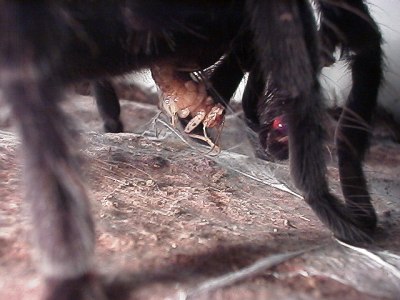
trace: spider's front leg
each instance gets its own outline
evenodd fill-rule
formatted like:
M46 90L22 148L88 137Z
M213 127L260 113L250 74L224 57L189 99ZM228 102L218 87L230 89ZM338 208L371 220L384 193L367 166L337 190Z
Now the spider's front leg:
M366 3L361 0L345 0L342 8L332 3L321 2L320 7L324 22L322 23L320 33L324 42L324 48L333 48L340 47L345 54L345 58L349 65L352 76L352 87L341 114L336 132L336 141L341 185L347 208L351 211L355 221L361 228L373 232L377 224L377 216L371 201L367 183L363 170L362 163L369 144L370 126L373 114L375 110L379 90L383 75L382 66L382 52L381 47L382 39L378 26L370 14ZM335 31L330 24L334 24ZM337 32L341 33L338 37Z
M291 174L295 184L302 193L305 200L319 218L334 234L339 239L349 242L369 241L371 237L371 229L361 223L354 210L335 197L329 190L326 165L323 154L324 129L322 125L324 108L318 77L320 66L318 40L316 34L316 27L312 11L307 1L276 1L248 1L247 7L251 17L251 24L255 34L255 44L257 48L261 66L265 79L269 74L278 90L283 91L289 95L286 113L288 130L290 166ZM374 212L372 205L369 211Z

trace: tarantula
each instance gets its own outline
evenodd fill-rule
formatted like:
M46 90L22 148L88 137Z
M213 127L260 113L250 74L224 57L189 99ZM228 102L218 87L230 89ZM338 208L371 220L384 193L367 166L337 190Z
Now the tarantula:
M250 74L243 101L247 118L263 126L263 115L258 109L267 80L272 80L273 86L285 94L284 114L287 125L291 174L296 185L302 192L306 201L324 224L339 238L351 242L368 240L376 225L376 214L370 200L361 166L369 135L358 124L370 122L381 77L381 61L380 34L363 1L340 0L319 2L324 22L320 30L323 46L331 52L339 45L347 51L353 75L353 87L339 124L337 138L341 182L346 204L342 203L329 192L322 146L324 131L321 124L323 106L318 78L321 63L318 36L313 13L308 1L295 0L281 1L232 0L210 1L199 0L177 1L108 0L88 1L28 1L6 0L0 2L0 87L16 121L21 139L25 166L26 196L33 225L33 236L40 255L40 269L47 282L47 299L106 299L105 292L92 271L91 259L94 249L94 230L87 197L79 172L79 164L71 152L70 135L59 104L67 86L83 79L95 80L95 92L100 96L100 111L115 120L119 114L117 101L105 102L101 99L115 98L110 88L106 94L108 77L164 63L179 68L181 62L203 69L225 56L224 60L208 80L225 100L246 69ZM110 125L117 130L122 128L119 122ZM230 77L228 86L223 82Z

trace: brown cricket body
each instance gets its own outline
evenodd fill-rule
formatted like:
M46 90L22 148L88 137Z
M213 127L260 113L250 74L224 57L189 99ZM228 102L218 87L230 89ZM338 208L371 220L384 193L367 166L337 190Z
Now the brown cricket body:
M195 82L188 76L188 72L180 72L178 68L174 65L169 63L156 64L151 68L152 76L160 91L160 99L159 106L171 119L171 123L175 128L178 118L186 118L190 116L191 118L184 130L190 136L194 138L200 139L206 142L213 148L217 148L219 153L219 147L207 136L206 128L218 127L219 131L224 121L224 108L220 103L215 103L211 96L209 96L204 82ZM203 129L204 136L190 133L202 123Z

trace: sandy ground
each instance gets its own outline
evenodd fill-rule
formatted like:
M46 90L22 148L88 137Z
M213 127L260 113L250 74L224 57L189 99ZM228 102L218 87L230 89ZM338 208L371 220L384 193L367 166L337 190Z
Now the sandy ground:
M365 166L374 200L381 222L377 240L365 250L338 243L317 219L291 186L287 163L277 164L256 159L244 136L243 124L237 116L231 116L226 125L221 145L224 150L218 157L206 156L207 149L191 141L181 139L159 120L151 122L158 110L152 105L123 100L123 117L128 134L104 134L92 98L74 95L65 105L65 109L76 118L77 127L81 129L81 153L86 162L83 168L97 227L97 246L94 261L95 267L104 278L112 299L210 299L400 299L400 145L382 140L373 143ZM44 291L40 276L36 271L29 239L31 229L21 197L23 188L20 180L21 166L18 156L18 140L14 134L4 109L0 118L0 255L0 299L37 300ZM337 170L333 159L330 163L329 173L334 191L338 191ZM259 261L258 269L253 272L246 268Z

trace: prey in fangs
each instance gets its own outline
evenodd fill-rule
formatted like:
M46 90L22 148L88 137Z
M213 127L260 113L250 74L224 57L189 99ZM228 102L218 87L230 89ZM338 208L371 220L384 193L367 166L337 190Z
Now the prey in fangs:
M212 148L210 153L219 154L220 148L208 135L207 128L217 128L219 137L224 121L225 108L220 103L215 103L212 97L208 95L205 83L202 81L197 82L191 79L187 72L181 72L173 65L165 63L156 65L151 68L152 76L160 91L160 98L159 105L161 110L171 118L171 124L175 127L179 118L182 119L190 118L183 131L191 137L204 141ZM202 123L203 135L191 133Z

